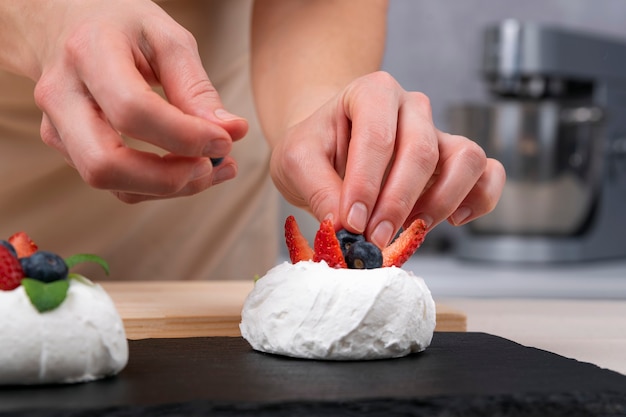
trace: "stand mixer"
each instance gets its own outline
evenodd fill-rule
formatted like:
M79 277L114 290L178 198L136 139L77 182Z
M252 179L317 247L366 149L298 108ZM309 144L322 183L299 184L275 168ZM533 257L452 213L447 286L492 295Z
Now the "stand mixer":
M564 262L626 257L626 42L602 36L534 23L506 20L486 29L484 41L483 75L490 92L490 100L484 104L471 103L454 106L450 113L451 131L471 138L480 144L489 156L500 160L507 172L507 181L501 200L493 212L463 227L456 246L458 256L466 259L511 262Z

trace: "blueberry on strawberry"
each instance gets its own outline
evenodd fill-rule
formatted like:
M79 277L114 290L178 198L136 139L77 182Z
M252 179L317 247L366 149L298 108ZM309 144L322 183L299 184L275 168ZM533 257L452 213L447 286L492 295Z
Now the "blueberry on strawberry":
M46 251L40 250L28 257L20 258L20 262L25 276L31 278L44 282L51 282L67 278L68 272L68 268L63 258L54 253Z
M352 233L345 229L341 229L336 232L336 236L339 242L343 256L345 258L351 245L357 242L361 241L365 241L364 235Z
M60 306L66 298L70 287L70 279L77 279L89 285L90 281L78 274L68 272L72 267L83 262L94 262L102 266L107 276L109 271L108 264L100 256L89 254L76 254L64 259L55 253L41 250L25 232L17 232L6 241L0 241L0 291L11 291L21 287L36 310L43 314Z
M353 269L372 269L381 267L383 262L382 252L377 246L370 242L368 242L364 240L358 240L350 245L345 256L345 260L348 268Z

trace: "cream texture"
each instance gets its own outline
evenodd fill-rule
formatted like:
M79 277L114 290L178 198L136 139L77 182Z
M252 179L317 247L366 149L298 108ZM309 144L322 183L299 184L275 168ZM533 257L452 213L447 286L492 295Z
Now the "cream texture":
M128 345L122 321L110 297L99 285L80 282L72 278L66 299L60 306L48 312L39 313L31 303L22 286L10 291L0 291L0 384L29 384L86 382L116 374L124 368L128 360Z
M423 279L410 272L395 267L366 270L338 269L329 268L324 262L303 261L293 265L287 262L277 265L258 281L244 303L240 328L242 335L255 350L300 358L332 360L357 360L401 357L427 348L431 342L436 322L435 302Z

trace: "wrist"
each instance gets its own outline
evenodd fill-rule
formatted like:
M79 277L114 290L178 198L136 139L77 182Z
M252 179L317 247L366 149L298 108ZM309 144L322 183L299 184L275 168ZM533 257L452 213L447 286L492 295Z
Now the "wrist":
M6 0L0 0L0 67L16 74L37 80L41 72L41 67L39 63L39 55L47 35L41 31L46 30L54 19L50 19L49 14L46 12L54 2L43 0L22 0L18 1Z

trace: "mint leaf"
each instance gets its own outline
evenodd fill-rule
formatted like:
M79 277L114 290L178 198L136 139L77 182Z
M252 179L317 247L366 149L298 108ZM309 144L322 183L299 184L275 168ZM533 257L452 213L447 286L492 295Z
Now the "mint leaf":
M30 278L23 278L21 283L34 307L41 313L55 309L65 300L69 287L69 282L67 279L59 280L47 283Z
M109 272L109 265L104 259L97 255L91 254L75 254L65 259L65 262L69 270L76 265L80 263L87 262L93 262L99 264L103 269L108 276Z
M67 278L75 280L83 284L90 286L95 286L96 284L83 275L76 273L69 273Z

